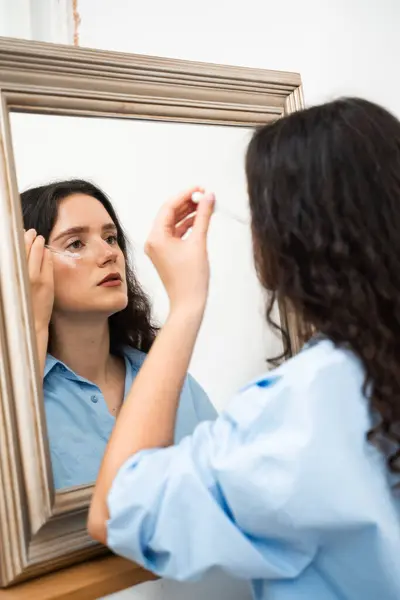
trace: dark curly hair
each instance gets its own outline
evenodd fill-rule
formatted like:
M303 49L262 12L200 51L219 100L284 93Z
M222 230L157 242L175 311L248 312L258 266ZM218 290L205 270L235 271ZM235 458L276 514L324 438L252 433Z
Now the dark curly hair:
M128 303L125 309L112 315L109 319L110 335L110 351L114 354L120 354L122 347L126 345L148 352L156 336L157 328L152 322L150 301L138 282L133 268L128 259L128 244L126 236L111 202L104 192L92 183L82 180L75 179L64 181L59 181L24 191L21 195L22 212L25 230L34 229L45 238L46 244L57 219L59 202L71 195L79 193L96 198L105 208L116 226L118 243L125 257L126 276L128 299ZM51 338L48 345L51 346Z
M320 334L339 346L351 349L361 361L365 370L364 392L381 417L379 425L368 433L368 438L378 442L380 438L388 440L394 449L387 462L392 471L399 471L400 443L399 427L400 419L400 122L382 107L361 99L346 98L294 113L256 131L249 145L246 158L246 169L252 221L254 256L260 281L271 293L268 309L268 322L274 301L288 302L295 312Z

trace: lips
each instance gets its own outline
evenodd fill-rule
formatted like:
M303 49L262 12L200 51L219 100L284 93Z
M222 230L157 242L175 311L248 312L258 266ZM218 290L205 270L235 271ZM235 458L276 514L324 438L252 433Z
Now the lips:
M116 286L121 284L122 283L122 279L120 274L118 273L110 273L101 280L98 284L98 286Z

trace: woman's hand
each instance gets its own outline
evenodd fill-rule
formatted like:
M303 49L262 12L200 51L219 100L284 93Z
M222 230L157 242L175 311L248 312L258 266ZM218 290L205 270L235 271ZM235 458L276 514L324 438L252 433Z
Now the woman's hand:
M192 201L192 193L203 190L197 186L182 193L168 202L161 208L145 246L145 250L158 272L170 299L171 312L179 309L204 311L208 292L209 276L209 265L207 249L207 234L214 207L215 199L212 194L208 194L197 204Z
M43 237L37 234L35 230L32 229L24 233L25 245L31 291L31 296L35 327L37 333L46 331L47 333L53 308L54 298L54 281L52 256L50 250L45 248L45 241Z

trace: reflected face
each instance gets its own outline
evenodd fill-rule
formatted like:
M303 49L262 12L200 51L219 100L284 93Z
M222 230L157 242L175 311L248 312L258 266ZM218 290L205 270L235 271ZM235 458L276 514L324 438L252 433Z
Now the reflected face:
M84 194L74 194L60 201L57 219L47 244L61 252L67 251L67 257L53 252L55 298L53 311L65 314L103 315L107 317L124 309L128 303L124 255L118 244L116 227L107 211L97 199Z

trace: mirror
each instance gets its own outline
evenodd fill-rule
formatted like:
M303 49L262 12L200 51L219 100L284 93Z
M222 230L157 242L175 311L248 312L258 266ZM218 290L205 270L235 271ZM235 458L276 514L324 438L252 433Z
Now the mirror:
M190 368L193 379L178 412L181 435L211 414L213 404L219 411L241 383L266 368L265 356L277 354L282 344L265 325L263 298L253 269L242 158L251 128L267 123L304 106L300 74L117 53L0 38L0 350L1 394L0 445L2 464L0 471L0 525L4 542L0 544L0 587L5 587L101 554L105 550L91 539L86 530L87 510L94 480L113 417L109 409L119 405L127 387L125 356L111 360L117 384L113 407L105 375L96 392L91 390L96 375L87 371L89 356L78 327L64 327L67 344L58 344L51 367L60 364L59 380L71 384L73 392L53 394L66 410L80 400L92 409L93 421L79 415L68 429L61 411L48 419L43 401L41 372L35 347L37 340L30 303L32 296L26 260L20 192L41 184L78 177L92 181L108 194L131 243L138 284L150 296L153 321L162 324L168 309L164 291L143 251L143 244L157 210L167 197L188 185L201 184L217 194L217 204L209 239L212 278L207 314ZM91 278L83 278L85 245L75 242L74 252L82 255L80 266L65 268L64 276L57 276L57 319L67 311L71 325L72 304L85 300ZM294 353L309 333L287 306L278 307ZM97 232L93 241L92 264L100 246L116 259L112 236ZM88 444L88 433L102 413L99 445ZM129 566L130 585L149 579L147 571ZM74 457L69 474L58 469L60 452ZM138 337L137 319L129 319L126 330ZM101 290L111 294L122 296L121 284ZM54 223L47 224L56 245ZM106 260L95 267L100 270L112 264ZM46 359L47 340L40 336ZM85 366L86 381L77 377ZM51 440L51 431L58 444L57 453ZM59 356L63 345L71 354ZM52 249L53 262L62 260ZM89 455L91 472L84 461ZM57 468L62 477L52 477ZM116 574L112 562L108 571ZM62 254L67 263L72 257ZM114 319L124 311L116 310Z
M124 258L115 247L117 230L100 230L111 221L107 209L83 187L75 183L74 193L61 192L54 182L83 179L101 189L111 201L131 248L128 258L132 265L139 287L150 299L152 324L162 325L168 311L168 299L156 272L143 250L145 240L159 208L167 198L188 187L201 185L216 194L217 202L209 239L211 274L209 303L190 369L196 383L183 388L176 433L177 440L192 431L198 422L192 403L198 403L206 419L212 405L219 411L241 385L267 368L266 358L280 353L281 341L266 327L263 295L253 267L249 219L244 171L244 154L252 129L237 127L31 114L10 112L11 129L18 185L28 226L50 234L46 241L53 249L55 295L44 381L44 405L54 484L57 490L94 482L120 403L129 390L143 356L133 349L112 349L110 358L108 340L104 337L111 313L124 312L126 293ZM99 285L99 281L112 272L121 275L122 281ZM87 231L58 237L72 227L85 227ZM26 191L39 186L48 186L46 193L30 194ZM56 192L63 196L56 202Z

